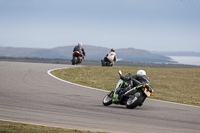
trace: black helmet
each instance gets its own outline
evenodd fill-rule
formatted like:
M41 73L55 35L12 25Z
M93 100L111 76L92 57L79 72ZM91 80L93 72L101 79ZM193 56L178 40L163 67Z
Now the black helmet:
M115 52L115 51L112 47L111 52Z

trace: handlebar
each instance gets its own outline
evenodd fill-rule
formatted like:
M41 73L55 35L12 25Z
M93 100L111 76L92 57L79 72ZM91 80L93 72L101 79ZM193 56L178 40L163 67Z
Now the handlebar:
M132 79L129 77L120 76L120 80L121 78L123 81L127 81Z

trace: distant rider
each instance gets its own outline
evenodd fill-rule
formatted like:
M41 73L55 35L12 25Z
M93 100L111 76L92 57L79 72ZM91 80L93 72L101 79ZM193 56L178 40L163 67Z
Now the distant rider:
M79 51L80 53L85 56L86 55L83 47L82 48L82 43L79 42L77 46L75 46L73 52L75 51ZM81 57L85 58L83 56Z
M106 56L104 59L104 61L108 61L114 65L114 63L116 60L117 59L116 54L114 49L111 49L111 50Z
M136 74L130 78L124 77L123 76L119 77L123 80L126 80L128 83L128 87L126 88L122 88L122 89L118 91L119 95L118 99L119 97L119 99L122 98L125 93L126 92L132 88L133 88L138 85L141 84L150 83L149 79L146 75L146 72L143 70L138 70Z

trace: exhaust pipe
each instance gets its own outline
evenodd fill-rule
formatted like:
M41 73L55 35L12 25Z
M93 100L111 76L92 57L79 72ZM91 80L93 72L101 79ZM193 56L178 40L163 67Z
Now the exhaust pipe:
M136 87L135 87L131 89L124 94L126 96L130 94L136 90Z

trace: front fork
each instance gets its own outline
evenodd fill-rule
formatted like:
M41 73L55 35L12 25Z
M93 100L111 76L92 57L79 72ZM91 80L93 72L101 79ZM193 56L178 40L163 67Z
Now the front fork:
M118 100L119 94L118 93L120 89L121 89L123 84L125 84L125 86L128 86L128 83L126 81L125 83L121 83L115 90L113 96L113 98L112 102L114 103L119 102L119 98Z

